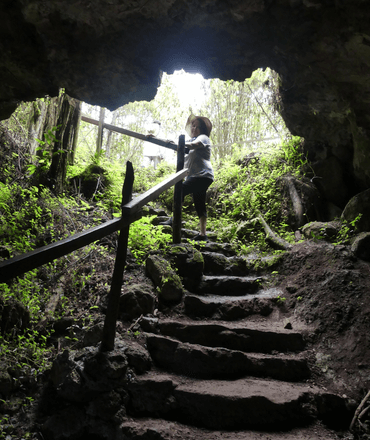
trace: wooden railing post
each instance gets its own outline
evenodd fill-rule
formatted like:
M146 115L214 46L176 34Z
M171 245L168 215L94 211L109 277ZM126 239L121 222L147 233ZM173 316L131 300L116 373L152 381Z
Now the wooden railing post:
M98 129L98 133L96 147L96 153L100 153L102 149L103 136L104 124L105 112L105 108L101 106L100 111L99 122Z
M181 234L182 212L182 182L181 180L175 184L174 195L173 223L173 243L176 244L181 243ZM177 172L181 171L184 167L185 136L180 134L177 155Z
M118 245L115 263L110 292L108 298L108 305L104 323L103 334L100 350L102 352L114 350L114 345L116 329L116 324L118 317L119 305L124 269L126 262L128 244L129 230L129 223L121 229L118 240ZM126 174L122 192L122 207L131 201L132 197L132 191L134 179L134 173L132 163L128 161L126 165Z

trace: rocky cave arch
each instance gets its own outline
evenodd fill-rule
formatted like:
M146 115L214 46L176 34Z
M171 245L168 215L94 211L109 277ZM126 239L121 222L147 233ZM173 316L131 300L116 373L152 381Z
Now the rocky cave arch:
M161 70L170 73L181 67L189 72L198 71L206 78L215 77L242 81L257 68L270 67L280 74L281 80L282 115L291 133L305 138L305 147L318 177L317 184L325 199L341 210L352 195L370 187L370 117L369 113L370 95L369 69L370 65L370 8L365 0L220 0L94 0L48 0L4 0L0 6L0 119L7 118L20 100L31 100L46 94L55 96L61 86L72 96L81 100L113 109L130 101L153 99L159 82Z

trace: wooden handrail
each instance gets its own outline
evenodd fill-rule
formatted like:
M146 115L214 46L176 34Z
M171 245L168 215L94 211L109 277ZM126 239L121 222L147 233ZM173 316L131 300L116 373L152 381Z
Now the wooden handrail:
M158 195L168 189L176 183L180 181L187 175L188 170L189 169L185 168L180 171L178 171L175 175L171 176L165 180L149 190L145 193L137 197L130 202L123 206L122 212L126 214L127 213L135 213L150 201L158 197ZM176 180L174 179L176 175Z
M122 134L137 138L144 141L152 143L177 151L177 146L174 142L154 137L150 137L142 134L106 123L102 123L102 128L103 128ZM89 117L82 115L81 120L97 126L99 127L99 121Z
M62 240L4 261L0 263L0 283L4 283L10 279L23 274L42 265L61 257L104 237L126 226L140 218L139 211L142 207L150 201L155 199L161 193L183 179L187 173L187 169L183 169L165 180L151 189L124 205L122 209L122 218L111 220L100 225L81 232Z

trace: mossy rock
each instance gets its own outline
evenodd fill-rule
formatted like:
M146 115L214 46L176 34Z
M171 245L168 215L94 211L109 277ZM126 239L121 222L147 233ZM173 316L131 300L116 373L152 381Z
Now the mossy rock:
M146 273L153 281L157 288L159 301L168 304L177 304L181 301L184 291L180 277L172 267L169 261L157 255L150 255L146 261Z
M108 172L102 167L96 164L90 164L82 173L70 180L75 183L77 188L79 189L86 199L90 199L97 193L101 195L103 193L111 186L111 180L108 175Z
M164 257L171 262L172 266L176 268L177 272L182 278L182 282L186 289L193 290L198 285L202 278L204 270L204 257L200 251L190 244L178 244L172 246L169 252Z
M370 188L354 196L347 204L342 214L342 218L348 222L352 222L358 218L359 214L362 214L361 218L356 224L356 232L370 232Z
M314 222L308 223L302 227L302 232L306 238L311 239L319 239L327 241L333 241L337 236L341 228L341 222L334 221L332 222Z
M353 242L351 246L351 250L354 254L357 257L366 261L370 261L370 232L363 232L359 234L358 234Z
M151 287L146 284L134 284L126 287L120 297L119 312L120 316L123 320L130 321L142 315L152 314L154 310L155 306L155 296L152 291Z
M165 256L171 261L172 265L176 267L178 272L181 277L189 277L199 279L202 277L204 268L204 259L202 253L193 246L189 244L175 244L177 245L172 245L169 251Z

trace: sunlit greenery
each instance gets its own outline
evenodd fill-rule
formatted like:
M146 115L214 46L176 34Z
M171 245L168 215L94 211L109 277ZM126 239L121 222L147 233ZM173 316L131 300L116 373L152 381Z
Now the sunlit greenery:
M163 232L163 226L153 226L151 221L155 216L150 216L148 217L144 217L130 226L129 246L133 254L136 258L139 264L144 264L149 252L163 248L167 246L171 243L172 237L170 234Z

